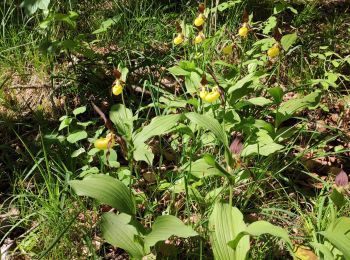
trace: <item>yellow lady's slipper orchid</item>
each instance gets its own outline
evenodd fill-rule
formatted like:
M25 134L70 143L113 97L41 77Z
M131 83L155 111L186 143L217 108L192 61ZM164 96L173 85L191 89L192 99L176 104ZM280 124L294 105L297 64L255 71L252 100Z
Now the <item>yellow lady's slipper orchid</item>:
M204 32L199 32L197 36L195 37L194 42L196 44L198 44L202 42L205 38L204 34L202 33Z
M273 58L279 55L280 51L279 45L277 42L276 44L272 46L272 47L268 49L267 54L269 58Z
M108 149L108 145L111 141L110 147L113 147L115 144L115 142L113 134L109 133L105 138L101 138L97 139L94 143L95 148L96 148L100 150L106 150Z
M209 93L205 90L205 86L204 88L203 86L200 92L200 98L204 100L205 98L208 94Z
M184 39L184 35L181 33L180 33L176 36L178 37L175 37L173 41L175 45L179 45L179 44L183 43Z
M120 81L118 80L117 79L113 87L112 88L112 93L117 96L121 94L123 90L123 87Z
M220 96L220 94L217 88L218 87L214 87L212 91L205 96L204 100L207 102L212 103L216 101Z
M197 28L198 27L202 26L205 22L205 18L203 14L199 14L198 17L194 20L194 24Z
M243 37L241 38L246 38L248 34L249 30L247 22L246 24L245 22L241 28L240 28L238 32L239 36Z
M232 45L229 45L225 46L222 50L222 52L226 55L228 55L232 53L233 51L233 46Z

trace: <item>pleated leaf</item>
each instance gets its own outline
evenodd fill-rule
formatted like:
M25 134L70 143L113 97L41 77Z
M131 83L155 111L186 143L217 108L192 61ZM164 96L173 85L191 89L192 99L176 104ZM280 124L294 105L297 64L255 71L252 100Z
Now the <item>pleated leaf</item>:
M135 204L131 193L129 189L120 181L110 176L102 174L98 174L94 175L90 175L86 177L82 180L75 180L68 182L79 196L87 196L93 198L97 200L101 203L109 205L121 212L128 213L126 214L134 215L136 211Z
M154 136L165 134L173 130L180 119L181 118L181 114L173 114L171 115L159 116L152 119L152 120L149 125L145 126L141 131L134 136L133 141L134 139L134 144L137 145L143 143L149 139L150 138Z
M214 254L214 258L220 260L243 260L246 258L248 251L250 247L249 242L249 236L245 236L241 238L237 245L235 249L231 248L228 244L228 242L234 240L239 233L245 231L246 226L243 220L243 215L236 207L232 207L227 204L217 203L214 208L209 220L210 240L212 245L212 249Z
M145 254L143 246L140 242L140 234L135 226L136 225L132 225L132 216L122 213L118 215L111 212L108 213L104 213L102 217L101 228L104 239L113 246L121 248L128 252L133 258L137 259L141 259Z
M185 238L198 235L191 227L185 225L181 220L174 216L169 215L165 215L157 218L152 226L152 230L145 238L145 247L150 247L155 245L159 241L163 241L174 235L175 236Z
M210 131L227 147L228 145L228 141L227 136L223 128L218 121L214 118L210 116L206 115L202 115L194 112L186 113L186 117L192 122L201 127Z

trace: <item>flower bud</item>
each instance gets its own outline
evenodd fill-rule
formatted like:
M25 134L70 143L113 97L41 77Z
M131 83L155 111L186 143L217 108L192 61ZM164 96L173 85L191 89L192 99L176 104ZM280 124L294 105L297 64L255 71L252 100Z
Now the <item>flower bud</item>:
M243 146L242 139L241 135L236 134L230 146L230 151L233 153L231 154L240 155L243 149Z
M335 185L339 187L347 187L349 183L349 179L348 176L344 170L341 170L338 174L335 179Z

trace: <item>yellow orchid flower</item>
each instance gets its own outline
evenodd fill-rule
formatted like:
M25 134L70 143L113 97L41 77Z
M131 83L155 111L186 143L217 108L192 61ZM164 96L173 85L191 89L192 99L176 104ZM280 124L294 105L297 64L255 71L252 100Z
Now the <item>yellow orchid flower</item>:
M268 49L267 53L268 57L272 59L273 58L277 57L280 53L280 48L278 43L274 44L271 48Z
M244 23L241 28L240 28L238 32L239 36L243 37L241 38L246 38L248 35L249 31L248 24L246 23Z
M184 35L181 33L180 32L177 36L177 37L174 38L173 42L175 45L179 45L183 43L184 41Z
M218 89L218 87L214 87L211 92L208 92L206 91L204 86L203 86L200 92L200 98L205 101L209 103L213 103L214 102L220 97L220 93Z
M232 44L225 46L222 50L223 54L228 55L232 53L233 52L233 48Z
M220 96L220 92L218 91L218 87L214 87L211 92L210 92L205 96L204 100L207 102L212 103L216 101Z
M96 148L100 150L107 150L108 148L108 144L111 143L110 146L111 147L113 147L115 144L115 139L113 134L111 133L109 133L105 138L101 138L97 139L94 143L95 148Z
M205 18L203 14L199 14L195 20L194 19L194 24L197 28L198 27L202 26L205 22Z
M200 92L200 98L204 100L207 95L208 95L208 90L207 92L204 86L202 86L202 88Z
M202 42L205 38L205 37L202 31L201 30L195 38L194 41L195 44L198 44Z
M123 86L121 82L118 80L116 80L114 86L112 88L112 93L117 96L121 94L123 90Z

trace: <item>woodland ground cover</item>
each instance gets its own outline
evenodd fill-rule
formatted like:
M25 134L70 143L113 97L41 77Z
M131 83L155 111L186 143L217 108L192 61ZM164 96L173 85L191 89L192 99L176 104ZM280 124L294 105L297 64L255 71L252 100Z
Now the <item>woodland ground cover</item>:
M6 0L1 3L0 70L0 177L0 240L1 256L5 259L274 259L350 259L349 183L350 161L350 97L349 93L350 69L350 5L341 1L204 1L112 1Z

